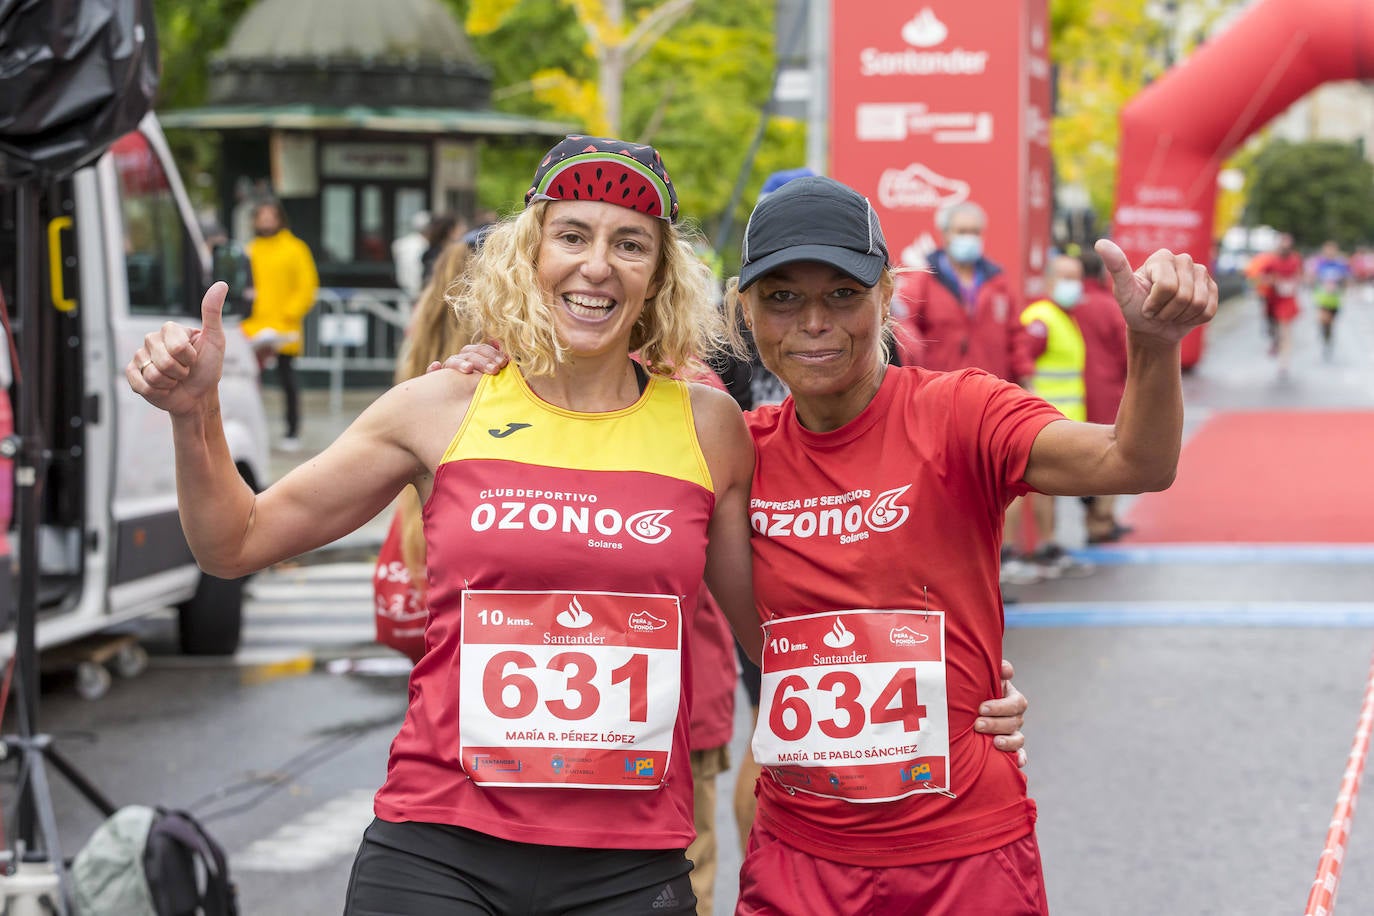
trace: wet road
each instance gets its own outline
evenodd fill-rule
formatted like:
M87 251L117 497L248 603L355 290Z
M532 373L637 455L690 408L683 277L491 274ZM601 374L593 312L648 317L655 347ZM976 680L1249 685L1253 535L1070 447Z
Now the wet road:
M1028 725L1031 791L1040 806L1039 830L1053 912L1062 916L1189 914L1289 914L1302 911L1348 754L1374 642L1374 544L1319 552L1273 545L1190 553L1138 546L1115 555L1090 578L1020 587L1010 611L1006 650L1033 705ZM405 703L404 678L327 673L320 659L358 656L369 626L366 571L335 565L312 574L330 579L327 589L301 570L279 570L258 579L249 613L249 646L238 666L192 664L170 655L170 621L150 621L142 630L155 654L153 669L94 703L81 702L61 680L47 682L42 725L115 800L197 806L231 854L247 916L339 913L350 860ZM1346 309L1334 358L1323 360L1310 314L1300 319L1293 372L1284 380L1265 356L1257 305L1232 301L1211 329L1205 358L1186 381L1190 430L1220 411L1278 407L1307 410L1374 408L1374 299L1363 298ZM1374 913L1374 825L1357 817L1341 887L1339 913ZM728 912L739 860L728 808L734 773L720 777L721 865L716 912ZM61 786L55 797L68 847L83 841L97 817ZM741 724L732 748L738 758L748 739Z

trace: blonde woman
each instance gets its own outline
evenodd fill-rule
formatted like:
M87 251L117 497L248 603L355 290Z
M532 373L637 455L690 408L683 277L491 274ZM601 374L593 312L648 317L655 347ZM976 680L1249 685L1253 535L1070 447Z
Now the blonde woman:
M572 136L555 146L540 164L522 212L490 232L481 257L455 293L459 316L502 342L513 363L494 377L438 372L405 381L381 396L328 449L259 495L240 482L226 447L216 399L223 354L222 283L207 292L199 331L171 324L148 336L125 370L133 390L173 415L182 524L199 563L217 576L236 577L330 542L376 515L409 483L421 496L430 576L427 651L411 674L409 707L353 869L346 913L399 914L487 912L682 913L696 909L684 852L693 835L692 789L687 750L686 615L695 610L703 575L746 648L758 654L759 633L750 594L747 499L754 454L742 418L728 394L668 377L729 332L708 294L708 277L676 225L676 194L656 150L615 140Z

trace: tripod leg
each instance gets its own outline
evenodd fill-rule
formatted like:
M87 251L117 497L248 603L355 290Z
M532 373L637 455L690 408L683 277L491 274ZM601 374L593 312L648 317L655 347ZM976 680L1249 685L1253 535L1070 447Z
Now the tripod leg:
M48 760L65 779L107 817L111 815L117 810L116 806L64 757L53 744L48 744L45 749Z
M44 851L58 878L64 913L74 913L69 877L66 870L60 843L42 751L36 748L26 748L26 754L33 807L44 841Z

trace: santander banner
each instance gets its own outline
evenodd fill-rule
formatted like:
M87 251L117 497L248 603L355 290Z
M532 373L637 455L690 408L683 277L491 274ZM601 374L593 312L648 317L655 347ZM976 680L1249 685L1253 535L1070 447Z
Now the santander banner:
M831 175L865 194L877 209L895 262L917 267L942 242L934 220L939 209L968 200L988 211L985 253L1007 271L1013 289L1022 289L1028 297L1041 296L1051 216L1050 73L1046 0L893 0L865 5L858 15L852 3L832 0Z

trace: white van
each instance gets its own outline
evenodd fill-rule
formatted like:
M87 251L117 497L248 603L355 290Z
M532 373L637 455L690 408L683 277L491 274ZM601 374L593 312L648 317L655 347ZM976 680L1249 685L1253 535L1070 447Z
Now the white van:
M94 164L55 184L42 195L41 364L38 415L51 459L41 490L39 613L36 632L39 648L62 644L158 609L178 607L182 650L194 654L231 654L238 648L244 583L203 575L194 562L178 521L170 419L132 392L122 370L147 333L169 320L198 325L201 297L212 278L212 254L203 237L155 116L148 115ZM226 314L227 347L221 396L226 435L239 470L253 486L266 486L268 437L256 361L234 318ZM225 309L241 317L248 309L242 297L249 280L244 257L216 248L216 278L229 281L235 298ZM0 251L15 251L15 193L0 187ZM0 657L13 654L15 614L9 607L0 611ZM16 312L13 264L0 262L0 278L12 317Z

